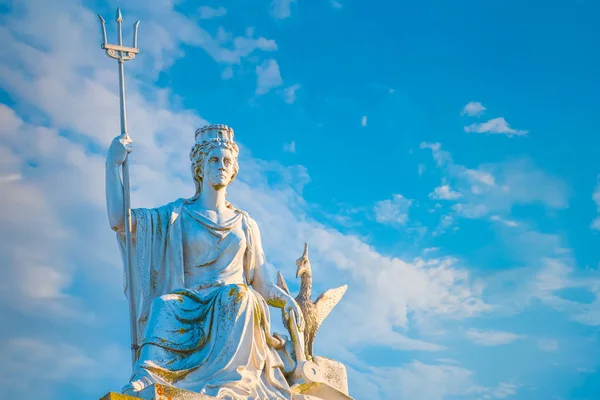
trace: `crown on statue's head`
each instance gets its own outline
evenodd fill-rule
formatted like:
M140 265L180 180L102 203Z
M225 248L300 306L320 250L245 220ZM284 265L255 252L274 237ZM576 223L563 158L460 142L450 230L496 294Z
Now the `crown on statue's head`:
M234 133L233 129L226 125L220 124L210 124L202 127L196 130L195 135L195 140L196 144L201 144L205 142L217 141L222 142L233 142Z

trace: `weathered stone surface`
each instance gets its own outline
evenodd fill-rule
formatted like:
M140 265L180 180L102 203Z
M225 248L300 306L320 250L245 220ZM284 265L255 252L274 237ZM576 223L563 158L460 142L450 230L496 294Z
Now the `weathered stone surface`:
M155 384L140 392L138 396L134 397L113 392L108 393L99 400L139 400L140 398L146 400L217 400L214 397L190 392L185 390L165 386L163 385ZM320 398L305 394L297 394L293 396L293 400L324 400Z
M312 396L309 399L330 400L353 400L353 398L341 392L325 383L321 383L314 386L310 388L303 394Z
M321 374L323 382L342 393L348 395L348 389L346 368L342 363L322 357L317 356L313 358L315 362L320 368Z
M318 366L320 371L319 376L319 381L305 383L302 387L296 388L304 395L309 395L322 400L353 400L348 394L347 377L345 366L338 362L322 357L314 357L314 361Z
M100 399L101 400L135 400L138 398L113 392L109 392Z
M216 398L211 396L195 393L181 389L166 386L158 384L154 384L139 392L138 397L147 400L215 400Z

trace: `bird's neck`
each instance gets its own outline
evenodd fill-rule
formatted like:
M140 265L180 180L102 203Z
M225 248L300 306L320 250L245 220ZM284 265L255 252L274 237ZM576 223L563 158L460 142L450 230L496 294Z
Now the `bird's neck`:
M312 277L310 273L304 273L301 277L301 285L299 295L299 297L310 299L312 288Z

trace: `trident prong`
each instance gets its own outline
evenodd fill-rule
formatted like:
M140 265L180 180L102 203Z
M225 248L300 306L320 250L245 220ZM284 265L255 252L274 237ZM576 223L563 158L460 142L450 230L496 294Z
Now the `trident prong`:
M137 48L138 40L138 28L140 23L139 19L133 26L134 27L133 40L133 48Z
M116 19L116 20L118 27L118 45L122 46L122 24L123 20L120 8L117 8Z
M107 43L107 36L105 24L105 20L103 18L100 14L98 14L99 20L100 18L102 32L103 38L103 42L102 49Z
M105 21L101 15L98 15L101 23L103 38L103 43L101 48L105 50L107 55L111 58L119 60L121 62L127 61L132 59L139 53L139 49L137 47L137 37L139 22L138 20L134 25L133 42L133 47L129 47L123 46L122 35L122 27L123 17L120 8L117 8L116 16L116 20L118 27L118 45L109 44L107 40Z

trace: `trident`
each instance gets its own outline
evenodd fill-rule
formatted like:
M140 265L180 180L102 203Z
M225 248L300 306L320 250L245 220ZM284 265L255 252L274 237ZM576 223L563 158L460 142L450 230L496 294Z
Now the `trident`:
M128 285L128 293L130 313L132 365L136 364L138 349L138 335L136 311L133 268L132 235L130 196L129 162L128 163L128 156L122 165L124 209L125 213L125 232L126 236L125 251L125 267L127 275ZM122 26L123 18L120 9L117 8L116 20L118 27L118 45L114 45L107 43L107 36L106 32L105 21L102 16L98 14L101 24L103 39L102 49L106 51L107 56L118 61L119 71L120 101L120 111L121 133L128 137L126 115L124 74L124 63L134 58L139 52L137 45L137 36L139 21L134 24L133 43L133 47L127 47L123 46L122 37Z

